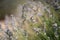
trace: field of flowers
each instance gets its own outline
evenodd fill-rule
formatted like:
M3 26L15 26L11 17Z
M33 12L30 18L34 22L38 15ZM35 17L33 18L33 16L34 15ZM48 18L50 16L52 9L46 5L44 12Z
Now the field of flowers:
M17 12L15 13L19 13L18 14L14 16L15 15L11 15L10 19L7 15L5 20L4 23L5 29L2 29L1 26L2 28L1 24L2 25L0 22L0 36L0 40L60 40L60 16L59 9L57 12L54 8L54 7L44 2L41 1L37 2L39 1L35 2L30 2L30 1L24 4L25 5L21 5L17 8Z

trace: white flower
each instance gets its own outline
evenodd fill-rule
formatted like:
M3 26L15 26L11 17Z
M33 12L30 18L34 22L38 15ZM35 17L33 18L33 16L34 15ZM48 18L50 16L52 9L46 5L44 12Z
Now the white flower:
M50 37L48 37L48 40L50 40Z
M52 25L57 27L57 23L55 23Z
M52 17L52 15L49 15L49 17Z
M58 37L58 35L55 35L55 37Z
M33 28L35 32L36 30L36 32L40 30L40 28Z
M35 6L34 5L33 10L36 10L38 8Z
M46 33L43 34L46 35Z
M36 22L36 20L33 20L33 22Z

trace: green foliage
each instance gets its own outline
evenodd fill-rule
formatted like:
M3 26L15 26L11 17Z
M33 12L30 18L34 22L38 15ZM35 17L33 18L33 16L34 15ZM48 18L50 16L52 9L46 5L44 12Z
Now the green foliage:
M18 40L20 40L21 39L21 40L60 40L60 20L59 20L60 18L59 18L60 16L58 15L59 12L58 11L56 12L52 6L49 7L52 15L52 17L49 17L50 14L49 14L49 12L45 10L44 15L41 17L38 18L38 22L37 23L34 23L34 22L29 22L27 23L28 26L25 27L29 27L28 30L26 29L26 31L28 35L23 36L23 33L19 34L20 31L17 32L19 38ZM43 4L45 5L49 5L48 4L44 2ZM42 20L41 22L43 23L40 23L40 20ZM30 30L29 32L28 30ZM20 37L20 36L22 36ZM26 36L28 36L26 37ZM21 38L22 37L22 39ZM45 4L44 3L45 3ZM42 20L43 19L43 20ZM26 24L26 23L25 23Z

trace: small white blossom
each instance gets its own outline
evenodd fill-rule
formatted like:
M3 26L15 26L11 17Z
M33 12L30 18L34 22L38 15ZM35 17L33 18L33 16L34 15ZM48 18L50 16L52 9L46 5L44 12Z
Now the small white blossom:
M57 23L55 23L52 25L57 27Z
M33 22L36 22L36 20L33 20Z
M57 35L55 35L55 37L60 37Z
M52 17L52 15L49 15L49 17Z
M35 6L34 5L33 10L36 10L38 8Z
M43 34L46 35L46 33Z
M41 29L39 28L32 28L36 31L39 31Z

